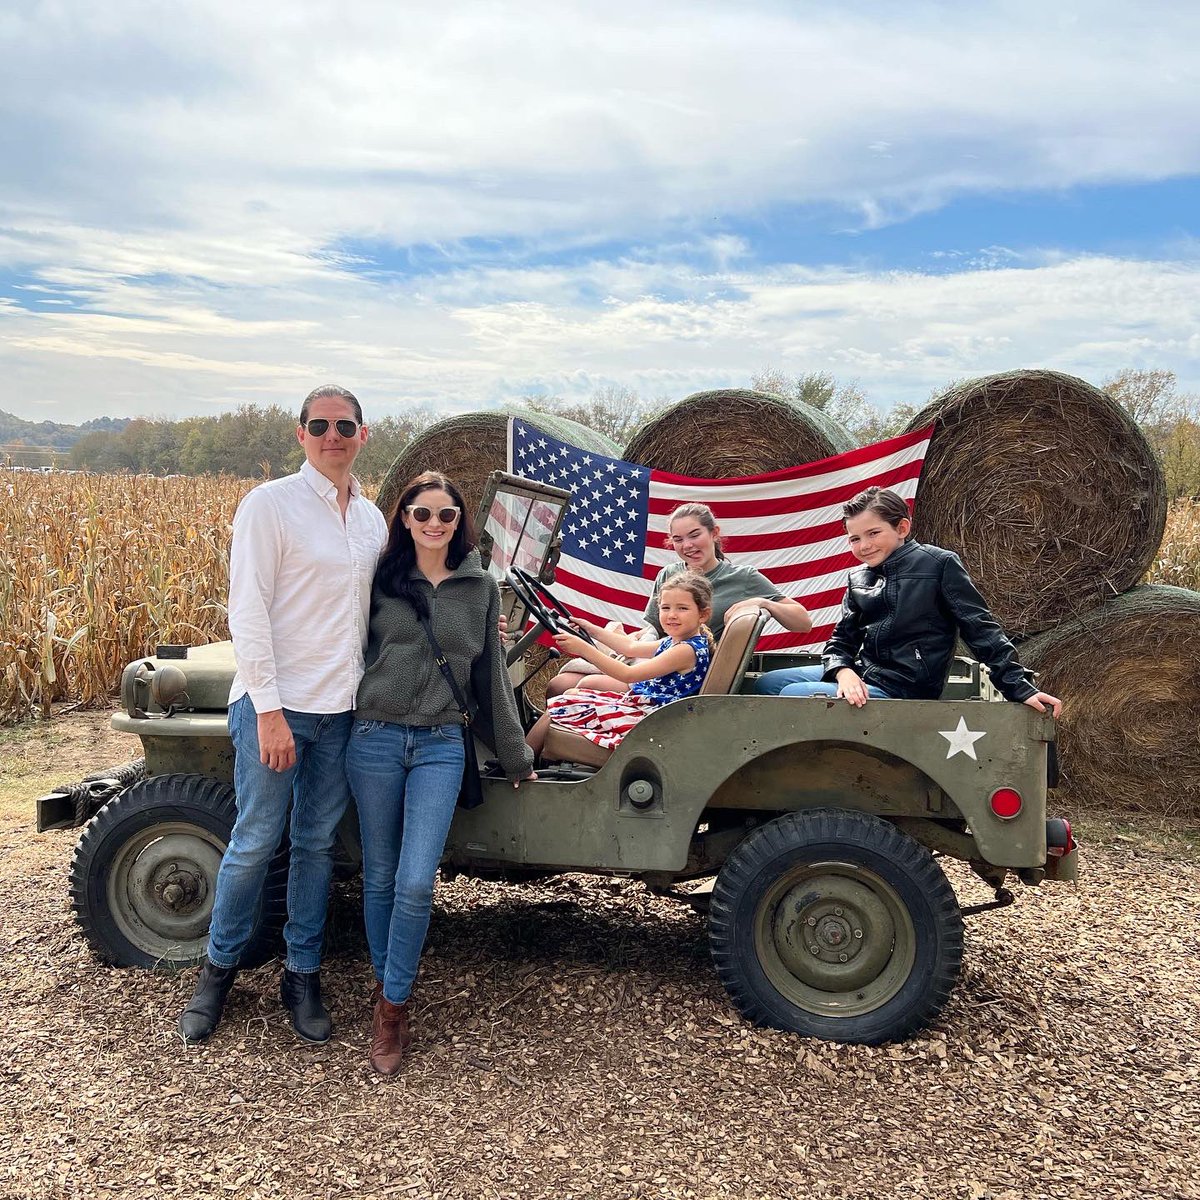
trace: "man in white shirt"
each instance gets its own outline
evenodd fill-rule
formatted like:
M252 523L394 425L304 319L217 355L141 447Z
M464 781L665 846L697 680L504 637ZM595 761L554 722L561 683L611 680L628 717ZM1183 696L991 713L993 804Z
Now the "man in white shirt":
M315 389L303 402L297 434L307 459L297 474L259 485L244 497L234 518L230 562L229 620L237 668L230 695L229 725L235 751L234 781L238 814L217 878L208 952L193 997L179 1019L179 1030L189 1044L205 1040L218 1024L242 954L256 925L269 863L281 843L290 805L287 950L280 995L298 1035L311 1043L328 1041L332 1024L320 996L319 970L336 830L349 799L343 763L367 637L372 578L387 537L386 521L364 494L350 469L368 434L358 400L344 388L328 385Z

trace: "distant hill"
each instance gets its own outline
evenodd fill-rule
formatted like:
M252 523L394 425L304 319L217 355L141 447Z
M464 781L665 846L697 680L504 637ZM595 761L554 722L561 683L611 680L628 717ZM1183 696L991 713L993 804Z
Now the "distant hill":
M103 417L87 421L80 425L72 425L49 421L32 422L0 410L0 446L7 447L19 444L31 447L43 447L65 451L86 434L98 431L119 431L129 424L130 419Z

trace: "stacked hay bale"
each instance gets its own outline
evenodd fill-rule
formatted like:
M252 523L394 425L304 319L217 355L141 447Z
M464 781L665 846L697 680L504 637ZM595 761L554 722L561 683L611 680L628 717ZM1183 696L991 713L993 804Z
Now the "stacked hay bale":
M1200 813L1200 681L1196 660L1196 640L1200 627L1200 593L1168 586L1138 586L1020 644L1021 661L1038 673L1040 687L1065 700L1058 736L1063 785L1072 797L1103 808L1126 807L1192 817Z
M846 430L824 412L808 404L769 393L744 389L724 389L691 394L639 428L626 446L623 458L643 466L685 476L720 479L761 474L814 461L854 448L854 442Z
M1043 631L1140 581L1160 545L1166 517L1166 491L1161 467L1143 434L1118 403L1082 380L1050 371L1019 371L976 379L955 387L922 410L909 424L909 430L935 426L919 489L918 538L957 552L1008 634L1018 638Z
M487 478L493 471L507 468L507 423L510 416L528 420L556 438L589 451L620 458L620 448L608 437L565 417L514 408L469 413L445 419L432 426L408 444L393 462L384 479L376 503L385 515L389 515L405 484L417 474L430 470L442 472L462 487L468 510L473 514L477 512Z
M1065 701L1059 730L1063 785L1074 799L1108 806L1162 809L1176 795L1191 814L1200 811L1200 694L1193 665L1200 595L1182 589L1137 587L1160 547L1168 506L1161 467L1140 429L1110 397L1080 379L1050 371L1018 371L970 381L954 387L915 416L908 429L935 426L917 497L917 537L958 552L1004 629L1018 642L1022 661L1039 673L1039 686Z

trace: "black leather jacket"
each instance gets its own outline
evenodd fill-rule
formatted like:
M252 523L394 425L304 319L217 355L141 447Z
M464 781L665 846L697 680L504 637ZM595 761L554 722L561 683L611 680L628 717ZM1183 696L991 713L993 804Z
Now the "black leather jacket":
M891 553L877 568L862 566L851 571L839 621L823 650L824 680L834 679L838 670L852 667L867 683L875 685L897 699L938 699L945 684L958 633L974 655L990 669L993 683L1009 701L1022 701L1038 692L1030 673L1019 664L1015 649L992 616L957 555L943 549L910 541Z

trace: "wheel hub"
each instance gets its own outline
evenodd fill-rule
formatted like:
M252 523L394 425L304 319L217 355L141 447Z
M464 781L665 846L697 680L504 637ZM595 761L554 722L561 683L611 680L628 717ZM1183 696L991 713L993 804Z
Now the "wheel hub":
M890 958L896 928L887 908L868 886L849 877L832 874L808 879L789 889L778 903L771 931L777 954L789 971L804 983L823 991L841 991L857 989L876 977Z
M117 918L128 934L141 945L163 938L178 945L203 938L209 923L222 847L197 829L178 826L157 829L153 835L131 842L115 863L109 882Z

